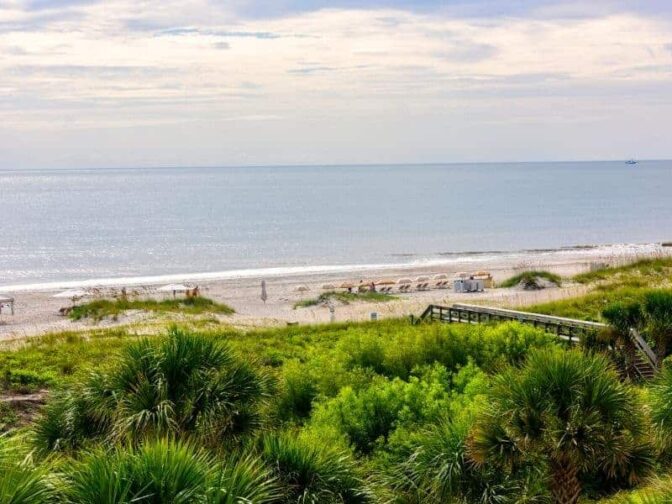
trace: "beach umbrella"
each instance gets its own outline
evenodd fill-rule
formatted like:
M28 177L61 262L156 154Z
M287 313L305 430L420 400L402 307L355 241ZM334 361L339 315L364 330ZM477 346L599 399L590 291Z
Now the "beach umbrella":
M464 272L458 272L454 274L454 277L459 278L466 278L470 275L468 273Z
M427 276L419 276L416 280L416 282L425 282L430 280L431 279Z
M414 282L409 278L402 278L397 281L398 284L411 284Z
M300 285L302 286L298 286L295 290L295 292L306 292L310 290L309 287L308 287L304 285Z
M443 280L448 279L448 276L445 274L438 274L434 276L434 280Z
M395 285L397 282L395 280L391 279L385 279L375 282L376 285Z
M171 292L173 293L173 297L175 297L177 292L186 292L190 290L190 288L182 284L168 284L157 289L157 291L162 292Z
M326 284L322 285L322 287L323 290L331 291L335 290L337 288L335 285L331 284Z
M264 280L262 280L261 285L261 299L265 304L267 300L268 299L266 287L266 281Z
M338 287L344 289L350 289L355 287L354 283L350 282L344 282Z

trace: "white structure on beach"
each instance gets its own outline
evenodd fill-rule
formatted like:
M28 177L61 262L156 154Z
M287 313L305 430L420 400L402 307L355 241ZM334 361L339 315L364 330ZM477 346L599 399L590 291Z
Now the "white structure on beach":
M8 307L10 310L11 315L14 315L14 298L8 296L2 295L0 295L0 315L2 312L3 307Z

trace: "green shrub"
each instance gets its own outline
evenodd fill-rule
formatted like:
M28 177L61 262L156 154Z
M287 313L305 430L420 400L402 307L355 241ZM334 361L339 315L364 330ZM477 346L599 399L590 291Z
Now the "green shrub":
M368 387L356 391L349 387L344 387L337 396L318 404L311 423L314 428L331 428L341 433L358 452L366 454L385 446L389 438L396 429L416 427L421 424L435 422L451 411L453 402L468 386L468 381L480 379L483 374L473 366L467 366L463 376L455 378L461 374L452 375L440 364L417 368L407 382L399 378L389 379L377 376ZM457 383L456 389L451 392L451 388L454 378Z
M296 360L285 363L283 369L280 392L277 402L277 411L278 417L282 420L302 420L309 417L312 410L312 405L318 394L317 384Z
M356 333L343 339L339 346L345 356L347 368L362 367L369 368L377 373L392 377L407 378L415 367L436 362L453 371L471 361L488 371L495 370L505 364L516 364L522 361L530 348L540 348L555 345L556 341L549 335L538 329L516 323L507 323L494 326L481 325L477 326L438 324L416 326L387 335L369 333L362 335Z

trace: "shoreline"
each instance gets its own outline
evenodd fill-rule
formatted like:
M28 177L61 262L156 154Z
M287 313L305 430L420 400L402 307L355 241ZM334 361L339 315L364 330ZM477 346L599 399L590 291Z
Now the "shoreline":
M596 262L618 266L641 259L672 256L672 248L659 246L647 248L647 253L639 246L627 248L630 253L615 254L613 247L578 251L529 254L522 261L520 256L492 257L483 261L458 260L448 263L385 265L381 268L363 264L355 270L340 267L335 270L314 272L305 270L291 273L278 271L276 276L268 275L268 269L261 276L258 270L228 278L197 280L202 295L233 307L237 312L230 316L207 316L214 323L243 328L256 328L298 324L327 324L331 319L329 309L322 305L295 309L296 302L315 298L325 291L325 284L378 280L382 278L411 278L442 273L452 278L456 272L490 271L496 283L525 270L547 270L567 278L586 271ZM46 289L9 291L0 288L0 292L12 295L15 299L15 316L4 311L0 316L0 341L15 341L54 332L76 331L125 326L141 331L154 331L168 323L181 323L193 320L178 314L160 318L143 312L127 312L116 320L105 320L96 324L90 321L73 321L58 314L59 309L69 304L68 300L53 298L54 286ZM396 298L382 303L356 302L335 307L335 319L340 322L369 320L375 311L378 318L396 318L421 314L428 304L450 304L458 302L472 302L511 307L535 304L581 295L588 291L589 287L569 282L562 287L533 291L514 289L489 289L479 294L458 294L449 289L435 289L405 293L391 292ZM133 285L127 283L105 286L98 282L89 299L114 297L120 284L129 287L129 295L140 298L165 299L169 297L155 288L168 277L162 276L159 283L143 282ZM266 302L261 301L261 278L266 280L268 298ZM181 278L195 278L190 275Z
M450 270L457 266L467 267L471 266L478 267L492 264L531 260L543 264L564 260L624 263L640 257L649 257L672 254L672 248L658 242L637 244L621 243L606 245L579 245L549 249L529 249L517 251L486 251L446 252L431 257L416 259L409 262L389 263L316 265L234 269L221 271L161 274L124 277L113 277L72 280L57 280L51 281L0 285L0 293L51 291L60 289L118 287L138 287L180 282L207 282L233 280L277 278L322 275L339 275L377 272L382 273L422 270Z

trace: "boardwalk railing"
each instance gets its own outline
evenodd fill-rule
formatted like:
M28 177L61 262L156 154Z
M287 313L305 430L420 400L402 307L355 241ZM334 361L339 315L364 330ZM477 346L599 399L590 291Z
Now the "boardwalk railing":
M588 335L597 333L609 327L605 324L560 317L499 308L465 304L455 304L451 306L429 305L418 320L430 320L448 323L469 323L474 324L498 321L515 321L541 328L571 343L579 343L582 338ZM636 331L631 331L631 339L637 349L639 368L637 372L642 376L650 377L658 368L656 356L646 342Z
M548 332L551 332L562 338L575 343L579 341L581 337L589 333L594 333L606 328L605 324L524 312L506 309L464 304L455 304L449 307L437 305L430 305L425 311L420 318L424 320L433 320L451 323L482 323L496 321L516 321L542 328Z

